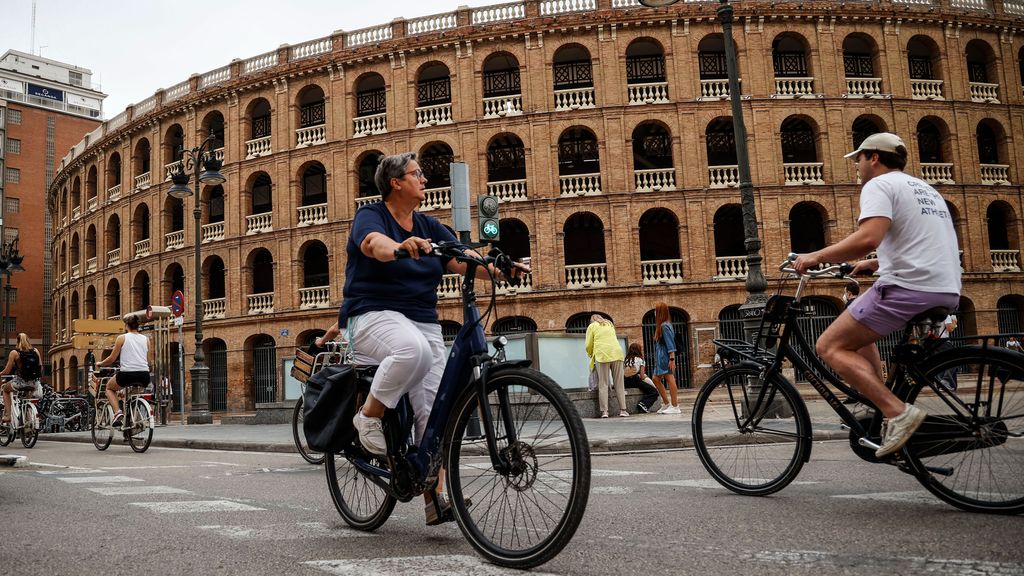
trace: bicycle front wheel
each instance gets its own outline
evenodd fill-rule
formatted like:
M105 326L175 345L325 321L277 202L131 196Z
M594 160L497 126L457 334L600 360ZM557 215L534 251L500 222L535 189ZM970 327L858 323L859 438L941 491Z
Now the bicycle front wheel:
M6 446L10 444L14 440L16 433L14 425L13 418L12 416L12 421L6 424L6 429L0 432L0 447Z
M371 531L383 525L390 516L397 501L354 466L345 454L326 453L324 459L329 490L337 511L349 526L362 531ZM385 462L374 461L375 466L387 467Z
M93 442L96 448L101 451L106 450L109 446L111 442L113 434L112 424L114 416L113 408L109 404L105 403L97 410L96 416L93 422L91 431Z
M934 387L912 385L905 387L899 396L927 413L928 417L905 446L904 453L924 487L943 501L966 511L1008 514L1024 513L1024 354L1007 350L967 346L941 353L930 359L924 370L930 380L948 382L949 386L940 384Z
M22 424L21 439L22 443L25 448L32 448L36 444L38 437L38 413L35 407L30 402L23 403L22 416Z
M303 399L301 396L297 401L293 411L292 426L292 430L293 440L297 450L302 458L309 463L316 465L323 464L325 459L324 454L315 451L310 448L306 442L305 435L303 429Z
M718 372L711 376L698 393L693 409L692 424L694 444L701 462L714 479L731 491L744 495L764 496L779 491L793 480L809 457L811 446L811 427L807 409L795 389L787 382L777 377L761 383L759 367L737 366ZM761 385L767 387L759 404L758 399Z
M147 401L141 398L136 398L131 403L131 427L126 433L130 445L135 452L140 453L145 452L150 445L152 439L154 427L154 423L151 409Z
M495 469L483 432L478 431L479 395L476 387L468 390L456 402L444 442L447 458L447 480L456 519L464 535L479 553L495 564L522 569L538 566L556 556L571 540L585 512L590 489L591 469L589 444L582 421L569 399L557 383L539 371L525 368L509 368L493 373L488 381L486 406L491 411L499 458L506 465Z

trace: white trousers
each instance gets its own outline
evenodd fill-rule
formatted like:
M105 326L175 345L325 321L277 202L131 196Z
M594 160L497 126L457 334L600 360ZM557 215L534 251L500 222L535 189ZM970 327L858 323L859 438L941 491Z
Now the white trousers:
M389 408L395 408L402 396L408 394L415 417L416 442L421 442L446 362L446 350L439 324L414 322L400 313L392 311L377 311L365 313L349 319L355 363L363 365L379 365L371 386L372 395Z

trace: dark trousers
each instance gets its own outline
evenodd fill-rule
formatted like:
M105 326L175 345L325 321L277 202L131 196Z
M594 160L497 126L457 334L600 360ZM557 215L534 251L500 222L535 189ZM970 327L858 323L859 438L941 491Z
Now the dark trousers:
M634 388L639 390L642 395L640 402L645 408L650 409L660 397L655 387L643 381L637 376L624 378L624 383L626 388Z

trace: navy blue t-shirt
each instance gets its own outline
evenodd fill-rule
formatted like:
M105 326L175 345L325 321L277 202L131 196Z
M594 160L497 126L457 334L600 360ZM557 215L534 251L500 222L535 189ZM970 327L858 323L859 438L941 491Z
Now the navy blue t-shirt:
M346 247L347 254L346 277L343 292L343 301L339 314L339 327L346 327L348 318L367 312L387 310L397 311L414 321L426 323L437 323L437 289L450 259L427 256L418 260L410 258L389 262L382 262L364 255L360 249L361 244L369 233L378 232L400 243L413 236L438 242L455 240L453 234L435 218L417 212L413 212L413 229L410 233L399 225L382 201L362 207L357 211Z

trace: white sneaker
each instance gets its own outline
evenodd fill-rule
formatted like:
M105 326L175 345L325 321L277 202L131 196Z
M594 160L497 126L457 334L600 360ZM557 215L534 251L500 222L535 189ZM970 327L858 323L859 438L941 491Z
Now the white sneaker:
M675 415L680 414L682 413L681 409L676 406L669 406L663 413L663 414L670 415Z
M353 423L358 433L360 442L364 449L372 454L380 456L385 456L387 452L387 445L383 432L381 418L365 417L360 410L353 418Z
M895 418L888 419L883 422L883 428L882 443L880 447L875 453L876 457L881 458L897 451L907 442L926 417L927 413L907 402L904 412Z
M657 410L657 414L664 414L666 410L670 409L670 405L665 403L662 403L661 407Z

